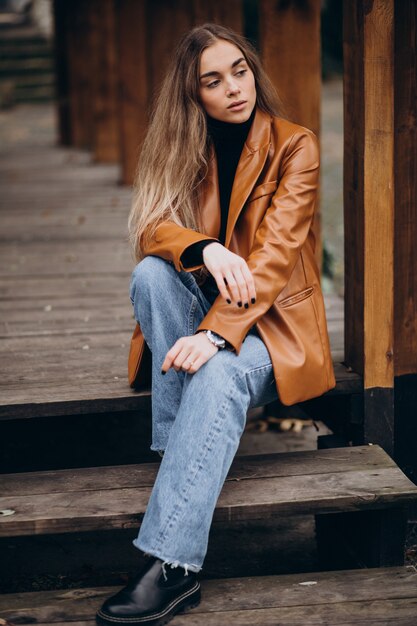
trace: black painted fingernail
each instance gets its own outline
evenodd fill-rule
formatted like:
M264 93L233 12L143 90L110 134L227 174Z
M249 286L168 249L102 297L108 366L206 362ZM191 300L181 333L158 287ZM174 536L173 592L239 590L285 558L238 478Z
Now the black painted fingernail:
M161 369L161 374L164 375L166 374L166 372L162 370Z
M256 301L256 299L254 298L253 299L252 297L251 302L253 305Z
M242 303L240 300L238 303L239 308L240 307L242 307Z
M249 305L248 303L245 303L244 306L246 309L250 306Z
M229 300L228 298L227 301L230 305L231 301L230 298Z

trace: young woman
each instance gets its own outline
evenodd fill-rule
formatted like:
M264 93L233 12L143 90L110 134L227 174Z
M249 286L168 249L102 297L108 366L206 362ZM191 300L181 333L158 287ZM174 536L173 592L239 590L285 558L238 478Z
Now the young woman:
M248 409L279 399L288 405L318 396L335 386L319 273L314 254L315 242L312 227L319 177L319 150L316 136L310 130L284 119L279 101L250 43L224 27L208 23L189 32L180 43L162 87L141 154L129 226L137 264L132 274L130 295L137 324L132 340L128 376L133 387L145 380L145 369L151 364L152 402L152 448L163 457L135 545L146 555L145 565L126 587L106 601L97 614L98 622L112 624L164 624L178 612L197 605L201 599L198 572L202 569L214 509L243 433Z

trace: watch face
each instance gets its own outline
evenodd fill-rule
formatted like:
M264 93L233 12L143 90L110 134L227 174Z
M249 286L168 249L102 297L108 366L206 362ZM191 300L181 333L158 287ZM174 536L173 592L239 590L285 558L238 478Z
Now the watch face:
M221 347L221 346L225 345L225 340L217 335L215 333L214 335L214 339L215 341L217 346ZM213 334L212 332L212 336L213 338Z

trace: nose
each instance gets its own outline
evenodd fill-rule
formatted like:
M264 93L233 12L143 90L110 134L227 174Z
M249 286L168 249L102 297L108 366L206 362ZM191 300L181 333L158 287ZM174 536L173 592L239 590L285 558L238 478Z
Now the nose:
M238 93L239 93L240 90L238 84L233 80L229 80L227 87L227 96L230 97Z

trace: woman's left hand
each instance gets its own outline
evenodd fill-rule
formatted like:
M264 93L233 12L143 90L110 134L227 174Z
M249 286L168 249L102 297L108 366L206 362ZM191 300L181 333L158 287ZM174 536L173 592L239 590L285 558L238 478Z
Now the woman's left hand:
M189 373L195 373L201 366L218 352L219 348L212 344L204 332L200 332L195 335L182 337L178 339L172 347L167 353L164 361L161 367L161 372L166 373L171 366L177 371L183 370Z

